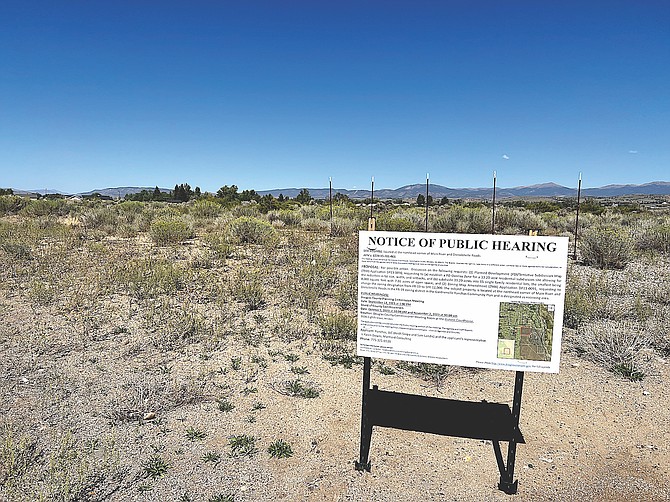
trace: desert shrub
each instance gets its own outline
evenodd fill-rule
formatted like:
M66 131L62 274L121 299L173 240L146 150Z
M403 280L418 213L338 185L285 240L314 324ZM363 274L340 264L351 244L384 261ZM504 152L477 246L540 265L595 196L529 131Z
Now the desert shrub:
M356 340L356 331L357 333L356 319L348 314L340 312L333 312L321 317L319 321L322 336L326 339L331 340Z
M52 215L59 216L67 215L70 209L68 203L63 199L39 199L37 200L31 200L18 212L22 215L31 217Z
M332 230L331 235L336 236L345 236L350 235L359 229L359 221L347 218L334 216L332 222Z
M670 253L670 223L657 223L643 229L637 237L636 242L636 247L641 250L653 250L665 253Z
M97 207L85 210L80 216L80 220L85 229L103 229L109 231L109 233L114 233L118 227L119 223L119 217L115 208L110 206L106 206L102 207Z
M301 220L309 218L317 218L318 216L319 207L315 205L301 205L294 210L300 215Z
M355 308L357 304L357 277L353 274L347 277L338 284L335 293L337 303L340 308L345 309Z
M217 217L222 211L221 205L211 200L205 199L198 199L190 208L190 213L196 218L202 219L213 218Z
M467 233L490 233L492 217L492 210L486 207L479 207L475 208L468 208L468 222Z
M307 256L295 257L290 264L293 268L291 275L290 273L291 281L286 289L289 294L286 299L299 307L309 309L313 309L317 304L320 297L325 296L330 289L335 285L336 274L333 269L329 254L325 252L312 253Z
M150 229L150 234L153 241L157 244L161 245L178 243L190 238L193 236L193 230L189 224L181 219L173 218L159 218L151 222Z
M301 215L298 211L292 210L283 209L268 212L267 217L270 222L281 221L287 226L295 226L299 225L302 219Z
M257 203L253 202L249 203L243 203L232 208L232 213L234 217L238 218L243 217L256 218L260 217L261 213Z
M233 255L234 247L226 236L218 235L213 233L205 234L204 241L209 248L214 254L217 259L225 259L230 257Z
M301 227L309 231L313 231L317 232L322 231L328 231L330 228L330 223L327 221L312 217L302 219L301 223Z
M116 206L120 214L133 215L138 215L144 211L147 205L139 201L122 201Z
M27 204L30 200L27 198L10 195L0 196L0 214L6 214L6 215L19 213Z
M333 217L356 221L356 225L357 227L369 217L369 210L362 207L357 207L353 204L337 203L333 203ZM317 216L319 219L328 220L330 219L330 205L328 204L317 207Z
M566 285L564 316L564 322L567 327L576 328L589 321L605 317L609 314L613 317L619 318L619 316L613 316L609 304L609 292L607 286L608 279L604 272L590 274L585 271L581 276L576 273L574 267L569 267Z
M532 211L525 209L503 207L496 211L496 228L498 232L505 234L519 234L524 235L531 231L538 231L542 232L546 229L547 225L544 219L539 215ZM546 213L552 216L557 217L554 213Z
M629 233L622 228L618 227L603 225L599 225L588 230L583 236L580 241L580 249L581 257L584 263L604 269L619 268L623 268L631 260L633 251L633 242Z
M377 230L392 231L404 231L413 232L425 230L425 217L414 212L406 211L399 211L401 212L383 213L378 216L376 222L376 226Z
M588 324L579 329L575 343L575 348L580 355L602 365L609 370L631 380L640 380L644 377L644 373L640 365L641 353L653 345L652 337L647 334L642 326L636 323L625 322L601 321Z
M276 243L278 236L276 231L269 222L258 218L243 216L234 220L229 223L228 229L232 238L241 243L262 244L272 244Z
M444 211L440 211L437 215L429 220L430 227L432 231L439 232L473 233L490 233L491 229L491 209L484 207L465 207L458 205L450 207Z

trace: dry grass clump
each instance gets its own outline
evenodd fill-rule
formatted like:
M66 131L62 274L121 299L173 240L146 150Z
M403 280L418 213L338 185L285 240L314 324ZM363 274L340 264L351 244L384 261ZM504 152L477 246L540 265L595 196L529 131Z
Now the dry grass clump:
M642 353L652 348L654 344L653 337L646 332L643 325L629 322L597 321L579 329L576 337L575 348L583 356L600 364L613 372L633 381L642 380L645 375L642 362Z
M132 259L119 264L119 268L115 269L111 278L114 283L125 288L132 297L140 299L156 297L163 294L169 294L184 288L188 282L190 275L188 270L164 258L149 258Z
M20 431L17 427L6 424L3 427L0 448L0 485L10 488L20 484L29 471L42 455L37 440L33 435Z
M255 270L251 271L242 269L237 272L236 276L231 281L230 289L233 297L238 301L244 304L248 310L257 310L261 308L266 304L265 293L262 276Z
M109 397L102 411L102 415L113 423L119 423L141 421L152 414L157 415L187 404L197 403L204 399L203 384L189 380L181 380L173 378L167 373L132 372L122 376L117 384L106 392Z
M334 312L322 316L319 320L322 336L327 340L348 340L355 341L356 339L357 327L355 317L343 312Z

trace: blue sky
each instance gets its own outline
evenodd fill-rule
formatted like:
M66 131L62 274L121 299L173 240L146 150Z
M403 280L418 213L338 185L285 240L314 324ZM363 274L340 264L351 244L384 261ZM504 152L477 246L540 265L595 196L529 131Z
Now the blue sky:
M0 186L28 189L51 188L74 192L114 186L172 186L183 181L213 192L224 184L246 188L327 187L329 176L338 188L368 187L372 175L379 189L423 182L428 171L433 183L454 187L489 186L495 169L500 187L550 182L574 187L582 170L586 187L615 183L642 183L670 178L670 1L591 2L400 0L368 1L117 1L113 2L4 0L0 5Z

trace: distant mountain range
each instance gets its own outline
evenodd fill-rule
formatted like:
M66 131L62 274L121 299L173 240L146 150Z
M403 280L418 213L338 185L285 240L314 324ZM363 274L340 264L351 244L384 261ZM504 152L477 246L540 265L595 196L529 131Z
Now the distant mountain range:
M630 184L625 185L613 184L600 187L582 189L582 197L607 197L637 195L670 195L670 182L657 181L638 185ZM553 183L546 183L535 185L496 189L496 197L501 199L505 198L560 197L577 197L577 189L567 187ZM492 188L451 188L440 185L429 184L429 195L436 199L446 197L450 199L490 199L492 195ZM76 194L68 194L54 190L45 189L37 190L13 190L17 194L40 193L38 194L87 195L97 193L115 198L122 198L129 194L137 193L143 190L153 191L156 187L116 187L93 190ZM374 194L375 198L384 199L415 199L420 194L425 194L426 184L413 184L394 189L383 189L375 190ZM333 194L340 193L352 199L365 199L371 196L370 190L333 189ZM295 198L302 188L284 188L280 189L265 190L256 192L262 195L271 194L277 198L281 193L286 197ZM329 195L329 188L308 188L311 196L317 199L327 199ZM164 192L170 192L170 188L159 188Z
M582 189L581 195L585 197L607 197L629 195L670 195L670 182L662 182L658 181L639 185L608 185L603 187ZM577 197L577 189L563 186L553 183L545 183L533 185L508 188L496 188L496 198L565 197ZM436 199L444 197L451 199L491 199L493 192L492 187L486 188L451 188L440 185L429 184L429 195ZM384 199L415 199L420 194L426 194L426 184L413 184L394 189L385 189L375 190L374 194L375 198ZM352 199L365 199L371 196L371 190L357 190L333 189L333 194L340 193ZM300 192L301 188L284 188L257 192L262 195L269 193L276 197L280 194L293 198ZM325 199L329 197L329 189L317 188L308 188L311 196L318 199Z

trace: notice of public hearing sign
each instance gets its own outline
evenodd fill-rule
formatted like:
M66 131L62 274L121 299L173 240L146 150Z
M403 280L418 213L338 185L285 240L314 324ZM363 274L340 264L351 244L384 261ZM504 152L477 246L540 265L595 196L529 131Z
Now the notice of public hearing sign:
M486 234L455 234L361 231L359 235L358 323L357 354L362 356L463 366L557 373L559 368L568 250L568 237L490 235Z

